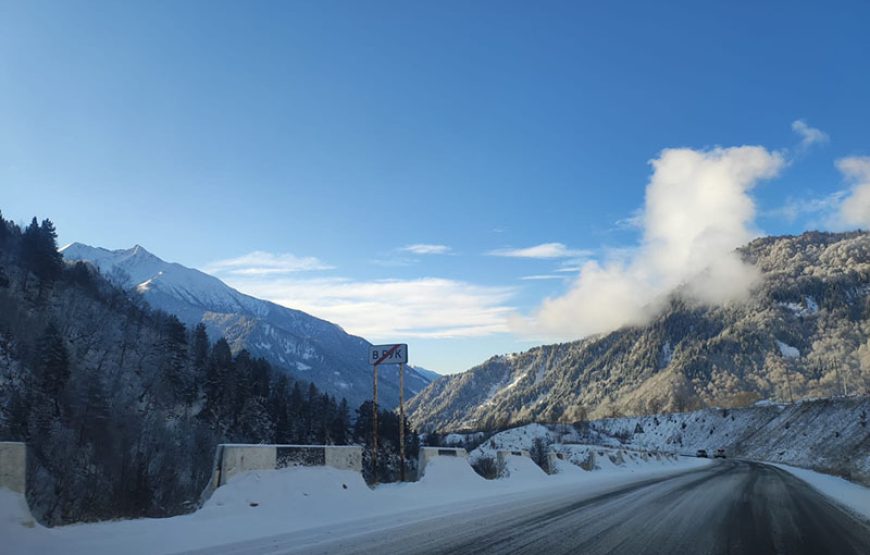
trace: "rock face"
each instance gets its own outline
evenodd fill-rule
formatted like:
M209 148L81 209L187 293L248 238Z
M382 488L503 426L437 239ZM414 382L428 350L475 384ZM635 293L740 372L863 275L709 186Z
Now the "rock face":
M276 367L285 369L295 378L314 383L318 388L339 398L346 398L353 408L372 397L371 368L367 361L369 343L364 339L348 334L337 325L302 312L246 295L228 286L215 277L179 264L166 262L138 245L129 249L113 251L74 243L60 250L66 260L91 262L116 284L135 291L153 307L175 315L183 322L191 326L201 322L205 324L211 338L226 337L234 353L246 348L253 356L263 358ZM379 400L386 408L398 405L399 395L397 368L385 366L379 373ZM405 376L405 397L409 398L423 389L431 380L430 376L408 367Z
M761 398L786 400L870 392L870 297L870 234L859 232L840 234L810 232L797 236L760 238L739 250L743 258L760 270L762 278L745 302L713 307L687 301L679 290L672 293L665 309L651 322L570 343L541 346L519 354L497 356L466 372L437 379L409 403L412 422L423 430L485 429L531 421L569 421L583 418L693 410L709 406L743 406Z

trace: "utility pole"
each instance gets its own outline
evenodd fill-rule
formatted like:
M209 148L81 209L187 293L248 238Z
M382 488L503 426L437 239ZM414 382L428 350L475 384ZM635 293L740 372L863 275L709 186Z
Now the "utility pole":
M372 425L372 467L374 484L377 484L378 480L377 468L378 438L378 366L376 363L373 367L373 402Z
M405 482L405 459L404 436L404 363L399 363L399 394L400 398L399 409L399 436L400 458L400 481Z

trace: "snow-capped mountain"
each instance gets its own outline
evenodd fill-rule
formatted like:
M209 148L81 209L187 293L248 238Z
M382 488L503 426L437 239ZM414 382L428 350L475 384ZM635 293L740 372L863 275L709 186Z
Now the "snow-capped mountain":
M245 348L253 355L267 360L276 367L284 368L295 377L315 383L321 389L338 397L345 397L353 407L371 398L371 368L367 360L369 344L366 340L346 333L341 327L303 312L243 294L204 272L162 260L139 245L124 250L109 250L73 242L60 250L66 260L88 262L98 267L101 273L117 284L140 294L152 307L174 314L185 323L192 326L200 322L205 324L211 338L225 337L235 352ZM399 398L397 369L385 366L379 374L379 400L384 407L396 406ZM432 381L431 373L408 367L405 376L405 397L409 399Z

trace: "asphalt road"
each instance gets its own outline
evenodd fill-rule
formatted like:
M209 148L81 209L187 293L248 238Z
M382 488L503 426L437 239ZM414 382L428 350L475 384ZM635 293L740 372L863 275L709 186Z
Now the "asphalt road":
M752 462L729 460L662 479L650 480L585 498L568 492L548 498L439 517L386 529L379 529L330 539L315 535L291 535L241 543L211 552L242 554L452 554L661 554L837 554L870 554L870 524L851 515L800 480L775 467Z

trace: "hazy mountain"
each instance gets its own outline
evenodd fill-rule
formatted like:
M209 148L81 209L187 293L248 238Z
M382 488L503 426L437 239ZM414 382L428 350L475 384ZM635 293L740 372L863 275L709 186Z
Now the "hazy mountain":
M115 283L137 292L152 306L175 315L187 325L204 322L211 338L225 336L234 353L244 349L299 378L313 383L323 390L337 397L345 397L353 408L371 397L372 386L371 367L367 361L369 343L361 338L348 334L338 326L305 313L246 295L230 287L215 277L179 264L166 262L138 245L125 250L110 250L74 243L60 250L66 260L91 262ZM379 374L379 400L386 408L398 405L398 368L384 366ZM405 377L405 398L409 398L423 389L432 380L429 373L415 371L412 367L407 369Z
M679 291L672 294L667 308L647 325L624 328L611 333L574 342L537 347L523 353L495 357L463 373L440 377L411 401L409 409L413 423L419 427L445 429L488 427L533 420L544 421L571 420L587 415L604 416L693 409L711 405L738 406L760 398L795 399L839 394L870 391L870 299L870 235L861 232L838 234L811 232L802 235L757 239L739 251L743 258L761 271L762 279L746 302L717 307L700 306L684 299Z

